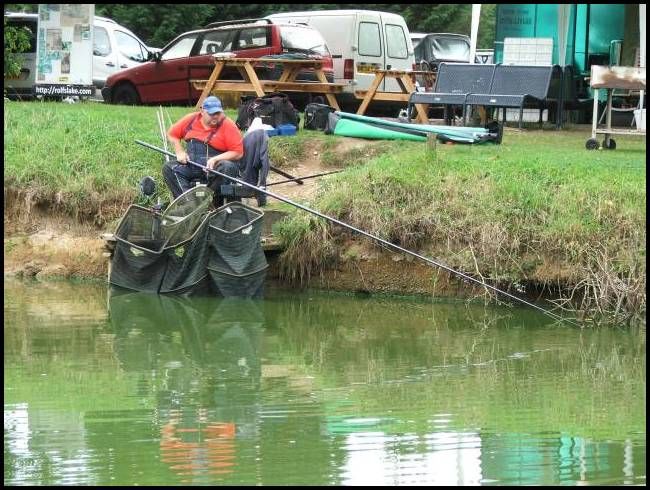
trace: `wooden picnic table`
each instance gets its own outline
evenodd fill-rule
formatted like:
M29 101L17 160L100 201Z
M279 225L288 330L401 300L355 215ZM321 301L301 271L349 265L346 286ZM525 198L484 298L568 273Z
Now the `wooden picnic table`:
M416 87L412 79L415 75L433 76L431 72L414 70L390 70L378 69L374 71L375 77L367 91L355 91L355 96L363 100L356 114L363 115L371 101L402 101L408 103L410 94L416 91ZM382 81L388 78L392 78L396 79L402 92L389 92L377 90ZM423 124L428 124L428 104L415 104L417 112L417 121Z
M260 97L268 93L279 91L284 92L296 92L324 94L329 104L336 109L341 110L334 95L341 92L345 84L329 83L323 71L323 60L317 59L252 58L220 57L214 57L215 66L208 80L189 80L195 88L203 91L197 103L196 108L200 107L206 97L215 92L252 92ZM256 66L281 63L283 70L278 80L260 80L255 70ZM224 80L219 78L226 66L235 67L242 76L242 80ZM317 81L297 81L296 77L301 71L312 68Z

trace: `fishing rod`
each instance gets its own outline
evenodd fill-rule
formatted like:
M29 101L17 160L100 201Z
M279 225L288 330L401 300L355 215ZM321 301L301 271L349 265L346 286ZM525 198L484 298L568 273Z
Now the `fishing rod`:
M335 171L330 171L322 173L314 174L306 176L300 177L301 180L305 180L336 173L342 172L342 170L333 170ZM284 180L267 184L267 187L275 185L284 184L284 183L297 182L298 177L294 179L292 179Z
M299 177L295 177L292 175L270 164L269 168L276 173L291 180L286 181L294 181L300 185L304 184L303 183L301 178Z
M537 310L557 320L567 322L579 327L580 325L570 320L548 310L472 277L460 272L432 259L394 244L377 236L315 210L293 201L285 197L226 174L206 167L188 159L187 163L195 166L219 176L230 180L244 186L267 195L336 224L374 240L390 248L417 258L457 276L512 299ZM134 141L141 145L164 154L167 154L173 157L173 154L155 146L139 140Z

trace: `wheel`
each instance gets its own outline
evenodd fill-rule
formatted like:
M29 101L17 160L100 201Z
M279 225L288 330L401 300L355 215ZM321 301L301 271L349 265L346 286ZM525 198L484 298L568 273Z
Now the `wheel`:
M603 145L602 143L603 148L607 149L612 150L616 149L616 143L614 139L610 138L609 140L609 144L607 144L607 140L603 140Z
M595 150L599 148L600 146L597 140L593 138L587 140L585 146L587 150Z
M114 104L131 105L136 105L140 104L140 99L138 94L136 90L132 85L128 84L123 84L116 87L112 100Z

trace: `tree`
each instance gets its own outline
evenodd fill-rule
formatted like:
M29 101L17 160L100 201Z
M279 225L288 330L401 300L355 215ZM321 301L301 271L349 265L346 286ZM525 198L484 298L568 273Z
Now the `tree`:
M130 29L149 45L155 47L162 47L178 35L191 30L199 29L212 20L217 10L223 11L228 5L219 6L204 4L159 4L155 5L147 4L96 4L95 9L96 15L105 16L112 19Z
M30 45L30 37L33 35L27 27L21 27L7 26L7 18L4 19L4 78L19 76L23 59L21 53L28 49Z
M258 4L234 3L225 4L95 4L95 14L108 17L132 30L150 46L162 47L182 33L201 28L211 22L255 18L260 18L273 13L300 11L344 9L361 9L393 12L402 15L405 19L410 32L447 32L460 33L469 35L471 26L471 4L278 4ZM495 37L495 18L496 4L483 4L477 46L481 48L492 48ZM37 12L38 4L6 4L7 11Z

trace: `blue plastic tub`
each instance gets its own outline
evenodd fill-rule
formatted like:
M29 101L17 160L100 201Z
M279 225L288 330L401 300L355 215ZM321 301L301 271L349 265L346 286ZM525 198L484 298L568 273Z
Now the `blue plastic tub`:
M295 135L296 133L296 126L289 124L282 124L284 125L280 125L276 128L277 130L279 135L286 136Z
M280 134L279 131L279 129L275 128L273 129L267 129L265 130L268 137L276 136Z

